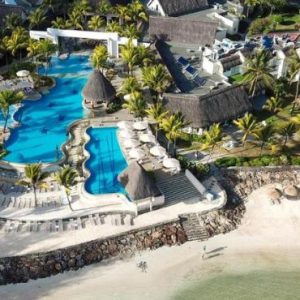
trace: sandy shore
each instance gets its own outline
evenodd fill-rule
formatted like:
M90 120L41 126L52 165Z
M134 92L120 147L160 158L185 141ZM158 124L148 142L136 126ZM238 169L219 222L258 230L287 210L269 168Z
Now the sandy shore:
M161 300L174 299L174 295L184 287L192 283L218 276L222 274L242 273L254 271L266 268L291 270L300 267L298 260L298 255L300 247L300 201L283 201L281 205L271 205L264 188L252 193L247 204L247 211L243 220L243 224L235 231L225 235L217 236L205 242L189 242L182 246L166 247L153 251L142 252L129 260L102 263L88 267L75 272L69 272L48 278L21 284L4 286L0 288L0 299L88 299L116 299L127 300L144 299ZM142 272L136 265L141 261L146 261L148 266L147 272ZM207 249L207 258L202 260L202 249L205 244Z

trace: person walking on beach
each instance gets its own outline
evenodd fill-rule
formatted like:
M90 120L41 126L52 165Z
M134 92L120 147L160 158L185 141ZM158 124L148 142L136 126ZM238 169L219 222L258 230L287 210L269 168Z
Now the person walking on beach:
M206 257L206 245L203 246L203 252L202 257L203 261Z

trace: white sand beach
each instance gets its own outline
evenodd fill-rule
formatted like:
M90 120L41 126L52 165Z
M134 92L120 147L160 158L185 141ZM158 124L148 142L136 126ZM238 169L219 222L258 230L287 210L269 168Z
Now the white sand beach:
M189 242L181 246L169 247L164 247L154 251L148 251L137 254L134 258L124 261L115 261L105 262L55 276L30 282L24 284L10 285L0 287L0 299L20 299L24 300L43 299L99 299L103 300L110 299L130 300L141 299L161 300L174 299L175 294L184 287L192 283L230 273L242 273L254 271L266 268L291 270L300 267L298 260L300 245L300 201L283 200L280 205L272 205L266 194L266 188L262 188L251 195L246 205L247 209L242 225L237 230L225 235L219 235L205 242ZM147 261L147 272L142 272L136 265L141 261ZM206 246L207 258L203 260L202 257L204 244ZM289 299L298 299L296 296Z

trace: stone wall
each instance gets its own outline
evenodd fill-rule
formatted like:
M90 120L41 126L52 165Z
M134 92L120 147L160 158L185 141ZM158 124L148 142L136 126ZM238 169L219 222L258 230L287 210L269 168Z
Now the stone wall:
M239 167L235 167L220 169L216 176L219 182L225 189L229 198L234 202L238 202L245 198L249 195L255 190L263 186L268 184L279 183L284 187L285 187L291 184L296 185L300 185L300 167L294 166L285 166L283 167L267 167L257 168L245 167L241 168Z
M166 224L160 224L153 227L149 227L138 230L128 232L124 234L104 239L100 239L65 248L43 253L20 256L0 258L0 285L11 283L27 282L30 279L43 278L70 270L76 270L90 264L111 258L131 257L137 251L148 249L155 249L166 245L170 246L184 243L188 240L185 233L178 219L174 221Z

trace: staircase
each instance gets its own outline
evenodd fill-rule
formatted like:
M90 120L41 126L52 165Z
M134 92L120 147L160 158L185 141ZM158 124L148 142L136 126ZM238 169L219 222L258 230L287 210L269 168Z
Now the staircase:
M198 240L206 240L210 237L205 227L200 225L199 218L197 214L195 213L190 213L192 214L188 214L182 215L180 217L180 221L189 241Z
M165 206L171 205L187 200L201 200L201 195L199 192L192 184L185 175L184 173L180 173L172 176L164 174L163 172L157 171L155 173L156 183L158 187L162 193L165 197Z

